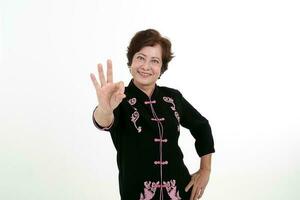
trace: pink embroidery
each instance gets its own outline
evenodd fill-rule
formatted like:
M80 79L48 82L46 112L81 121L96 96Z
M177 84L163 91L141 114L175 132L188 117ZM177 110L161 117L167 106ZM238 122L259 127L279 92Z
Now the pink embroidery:
M136 110L131 116L131 120L134 124L134 125L137 130L139 134L142 130L141 126L137 127L136 122L139 118L139 112Z
M177 111L175 111L174 114L178 122L179 124L180 122L180 117Z
M128 103L132 106L136 104L136 98L132 98L128 100Z
M180 118L179 114L176 110L175 103L174 105L174 100L172 98L168 97L163 97L163 100L168 103L172 104L171 108L174 112L174 114L178 122L178 124L177 129L179 133L180 131L180 124L179 126L180 122Z
M175 106L174 101L172 98L168 97L163 97L163 100L168 103L171 103L172 104L171 108L174 112L176 110Z
M132 107L135 111L133 112L131 116L131 120L133 123L135 128L136 128L138 132L139 134L142 130L142 127L141 126L137 126L137 124L136 123L139 118L139 112L136 110L138 109L133 106L135 105L137 101L136 98L132 98L128 100L128 102Z
M178 189L177 191L176 180L172 180L168 181L163 181L163 185L162 183L161 185L159 181L155 182L147 181L144 182L144 193L141 193L140 195L140 199L138 200L152 200L158 187L161 191L164 187L165 188L170 198L170 200L180 200L182 199L179 194L179 193Z
M157 182L145 181L144 184L145 188L144 186L144 195L142 192L140 195L140 200L151 200L154 196L157 188L156 185L159 185L159 182Z
M143 103L148 104L155 104L156 102L156 100L151 100L153 101L146 101Z
M179 191L177 191L176 181L174 180L170 180L172 181L164 182L163 183L165 186L166 184L166 189L168 194L171 199L172 200L180 200L182 199L179 194Z

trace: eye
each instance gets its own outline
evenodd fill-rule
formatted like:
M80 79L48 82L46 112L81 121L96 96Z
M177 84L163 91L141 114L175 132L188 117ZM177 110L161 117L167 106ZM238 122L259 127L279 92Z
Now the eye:
M143 61L145 60L145 58L139 55L135 58L138 60Z
M160 62L158 60L154 59L155 60L150 61L155 64L159 64Z

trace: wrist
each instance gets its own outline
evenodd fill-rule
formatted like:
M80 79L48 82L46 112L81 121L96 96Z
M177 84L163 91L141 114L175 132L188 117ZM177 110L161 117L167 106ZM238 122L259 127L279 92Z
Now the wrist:
M114 114L113 113L112 111L105 111L102 107L98 105L95 111L95 115L108 116L108 117Z
M202 168L202 167L198 170L201 171L211 172L211 168Z

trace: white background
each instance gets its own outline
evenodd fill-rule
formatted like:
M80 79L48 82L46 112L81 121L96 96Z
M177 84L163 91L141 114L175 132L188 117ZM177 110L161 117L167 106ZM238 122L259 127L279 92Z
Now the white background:
M299 188L300 174L300 126L299 86L300 48L300 7L298 1L286 0L260 0L196 1L153 0L149 1L101 0L1 0L0 108L0 200L86 200L119 199L116 159L116 153L109 135L96 129L91 121L92 111L97 103L96 95L89 77L90 72L96 73L96 65L100 62L105 63L107 58L112 58L114 66L114 80L123 80L127 85L130 77L126 63L126 49L131 38L137 31L154 27L171 40L176 57L170 62L169 69L157 84L179 89L183 94L211 123L215 140L216 153L213 155L212 172L203 200L300 200ZM182 129L180 144L185 155L185 161L191 172L196 171L200 164L193 145L194 141L187 130Z

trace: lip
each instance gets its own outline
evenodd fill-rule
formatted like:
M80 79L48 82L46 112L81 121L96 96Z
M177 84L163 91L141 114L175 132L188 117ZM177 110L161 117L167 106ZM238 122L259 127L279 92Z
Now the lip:
M138 70L138 74L141 76L145 78L150 76L153 74L150 73L139 71Z

